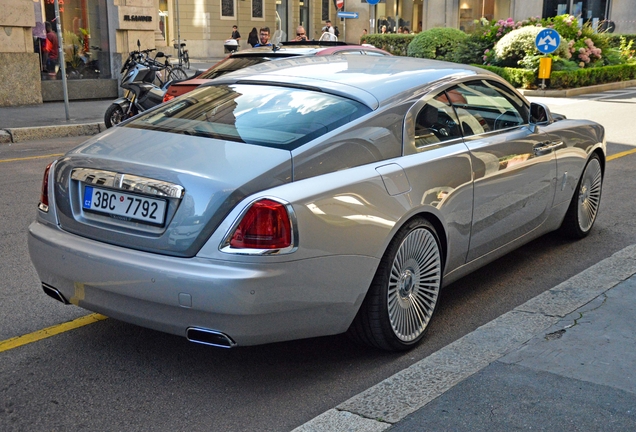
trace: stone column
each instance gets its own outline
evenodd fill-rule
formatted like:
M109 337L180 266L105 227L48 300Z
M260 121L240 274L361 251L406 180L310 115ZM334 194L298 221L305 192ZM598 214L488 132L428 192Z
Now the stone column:
M0 66L0 106L7 106L42 103L39 55L34 52L32 29L35 25L34 1L30 0L3 0L3 12L0 16Z

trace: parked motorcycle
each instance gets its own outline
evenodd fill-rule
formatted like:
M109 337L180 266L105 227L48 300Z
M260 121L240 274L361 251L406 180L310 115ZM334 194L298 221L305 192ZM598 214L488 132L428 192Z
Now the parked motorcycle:
M162 103L164 94L172 81L159 81L159 85L155 84L157 77L157 72L162 69L161 64L155 60L166 56L162 52L158 52L153 60L148 54L154 50L132 51L121 70L122 77L120 85L126 91L125 96L114 101L105 112L104 122L107 129L125 120Z

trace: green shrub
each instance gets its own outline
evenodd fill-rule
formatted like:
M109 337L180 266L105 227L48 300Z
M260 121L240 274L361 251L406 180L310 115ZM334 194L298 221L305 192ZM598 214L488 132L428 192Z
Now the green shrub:
M361 38L360 43L364 43L369 44L386 51L394 55L407 56L407 48L415 36L412 34L368 34Z
M446 60L450 60L452 52L456 49L459 44L466 40L467 36L463 31L452 28L433 28L420 33L416 35L408 46L407 55L413 57Z
M495 46L494 49L496 57L495 61L498 65L506 67L517 67L520 61L527 56L535 56L540 54L535 44L536 37L543 28L532 26L525 26L507 33ZM565 58L569 58L571 54L568 49L568 44L563 37L560 45L554 53L554 55Z
M452 61L457 63L472 64L484 64L484 52L492 47L490 41L477 33L471 34L448 55L447 58Z

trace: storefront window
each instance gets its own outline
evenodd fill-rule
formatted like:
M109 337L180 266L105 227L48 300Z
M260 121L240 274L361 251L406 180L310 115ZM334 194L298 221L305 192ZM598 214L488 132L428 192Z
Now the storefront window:
M459 15L459 28L464 31L471 32L475 27L475 21L484 18L489 21L494 20L506 19L511 16L510 11L511 0L460 0Z
M604 22L607 18L607 13L609 2L608 0L544 0L544 17L552 17L567 13L579 18L579 24L588 23L596 28Z
M110 55L108 41L108 31L106 7L106 0L59 0L59 5L64 55L67 77L71 79L87 79L110 78ZM49 28L54 36L34 32L34 49L40 53L42 79L61 79L61 71L57 54L50 51L57 41L58 25L55 18L54 0L41 0L41 3L35 3L36 13L36 29Z

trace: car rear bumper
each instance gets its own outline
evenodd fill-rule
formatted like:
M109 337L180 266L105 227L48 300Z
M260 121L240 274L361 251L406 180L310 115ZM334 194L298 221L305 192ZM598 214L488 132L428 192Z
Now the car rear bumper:
M376 258L361 256L328 256L282 263L240 263L198 258L178 258L128 249L91 240L65 232L56 227L36 221L29 228L28 244L30 256L42 282L56 289L73 304L123 321L169 333L184 336L190 327L221 332L240 345L250 345L340 333L345 331L353 319L365 295L378 263Z

